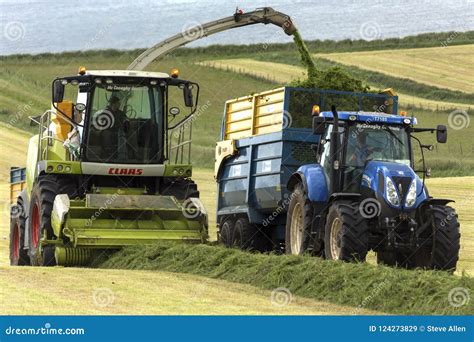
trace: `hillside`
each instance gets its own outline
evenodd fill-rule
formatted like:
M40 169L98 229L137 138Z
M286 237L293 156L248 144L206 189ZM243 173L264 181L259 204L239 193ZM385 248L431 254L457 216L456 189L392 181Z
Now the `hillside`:
M316 56L347 65L360 67L360 68L379 72L393 76L410 79L414 81L438 87L470 93L474 92L474 70L472 67L472 60L474 53L474 44L469 45L457 45L453 46L409 49L385 50L343 53L317 54Z

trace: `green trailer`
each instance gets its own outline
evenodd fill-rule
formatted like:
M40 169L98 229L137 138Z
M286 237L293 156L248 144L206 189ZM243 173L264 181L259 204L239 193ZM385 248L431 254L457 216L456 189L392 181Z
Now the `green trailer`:
M164 73L123 70L88 71L81 67L78 75L54 79L52 86L52 108L41 115L31 118L33 124L38 126L38 133L29 140L26 168L11 168L11 203L10 259L12 265L72 266L85 265L105 252L131 245L148 244L161 240L201 243L207 240L207 214L200 200L197 186L192 180L192 166L190 162L193 114L196 110L199 93L199 84L178 78L178 70L173 70L171 76Z

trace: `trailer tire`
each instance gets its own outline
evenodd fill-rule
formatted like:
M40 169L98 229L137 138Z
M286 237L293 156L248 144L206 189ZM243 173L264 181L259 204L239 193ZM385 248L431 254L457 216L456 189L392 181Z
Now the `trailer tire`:
M421 246L414 254L412 258L412 266L429 269L444 270L453 272L456 268L457 262L459 258L460 242L460 225L458 221L458 216L454 209L448 206L442 205L431 205L425 212L425 219L431 220L431 230L428 239L431 239L431 246Z
M234 226L232 218L226 218L228 219L224 219L220 226L219 233L219 242L223 244L225 247L230 248L233 246L233 232Z
M53 239L54 235L51 223L51 216L54 200L57 194L67 194L72 198L77 195L77 190L73 184L69 183L63 178L53 175L40 175L33 186L31 196L29 218L29 239L28 243L29 247L29 255L32 266L54 266L50 259L51 255L47 250L44 256L44 250L41 250L40 241L46 232L46 239Z
M263 236L256 226L250 223L247 217L241 217L236 220L233 229L233 246L237 247L243 250L261 251L264 237Z
M326 258L332 260L355 261L365 261L368 250L368 225L366 221L359 212L359 203L355 202L340 201L332 204L328 212L325 228L325 254Z
M10 253L10 265L15 266L21 266L30 265L28 253L24 248L25 232L25 218L23 206L18 204L11 208L10 217L10 243L9 247Z
M295 187L291 194L289 203L286 223L285 244L285 250L287 254L301 255L310 247L313 216L313 208L302 183L300 182Z

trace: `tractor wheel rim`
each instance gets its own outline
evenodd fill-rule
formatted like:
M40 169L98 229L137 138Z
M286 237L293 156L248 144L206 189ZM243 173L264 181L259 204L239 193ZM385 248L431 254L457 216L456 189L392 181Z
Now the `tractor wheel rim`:
M20 249L20 231L19 226L17 223L14 228L12 240L13 239L12 243L13 245L13 258L14 260L18 260L19 259Z
M33 208L32 215L32 242L34 247L37 248L39 243L40 231L40 225L39 208L37 204L35 204Z
M332 223L331 225L330 240L330 247L331 255L332 259L337 260L340 258L340 250L341 252L340 243L340 235L342 226L342 222L339 218L335 218Z
M301 254L304 231L302 214L303 214L302 208L300 203L296 203L296 204L293 210L291 221L290 233L291 243L291 254Z

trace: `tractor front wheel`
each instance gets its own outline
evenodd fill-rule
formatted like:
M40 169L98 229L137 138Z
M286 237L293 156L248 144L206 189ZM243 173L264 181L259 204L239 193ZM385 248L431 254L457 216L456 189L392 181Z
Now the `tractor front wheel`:
M424 220L431 220L431 227L427 241L430 241L429 247L422 245L414 254L412 258L413 266L422 268L452 271L456 269L457 262L459 257L460 243L460 225L458 221L458 216L453 208L443 205L433 205L426 210Z
M49 240L53 239L54 235L51 223L51 215L55 198L57 194L67 194L71 198L75 197L77 193L74 184L69 182L66 178L61 178L54 175L44 175L39 177L33 186L31 196L29 216L29 255L32 266L53 266L56 264L54 256L54 247L50 246L41 247L41 240L45 237Z
M327 217L325 229L325 255L327 259L349 261L365 261L368 249L368 226L365 220L359 212L359 204L355 202L354 203L343 201L331 204Z

